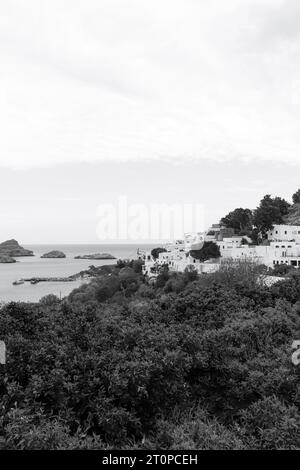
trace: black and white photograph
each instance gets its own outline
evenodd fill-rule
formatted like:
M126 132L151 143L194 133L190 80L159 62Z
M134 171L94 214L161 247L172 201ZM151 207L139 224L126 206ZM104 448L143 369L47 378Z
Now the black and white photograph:
M131 468L147 465L199 465L207 451L300 451L300 1L292 0L0 0L0 450L33 458L46 450L48 455L92 456L98 464L85 466L92 469L110 465Z

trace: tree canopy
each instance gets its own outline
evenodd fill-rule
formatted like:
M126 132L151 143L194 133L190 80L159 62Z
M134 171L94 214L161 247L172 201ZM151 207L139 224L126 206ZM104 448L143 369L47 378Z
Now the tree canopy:
M295 192L292 198L293 200L294 205L295 204L299 204L300 202L300 188L296 193Z
M203 247L199 250L192 250L190 251L190 255L194 258L199 260L203 262L210 259L215 259L220 257L220 250L217 244L211 241L208 241L204 242Z
M237 208L230 212L220 220L220 223L227 228L232 228L237 235L246 235L250 237L254 243L258 243L275 224L281 224L288 223L296 225L299 220L299 208L295 205L300 204L300 189L292 196L294 206L284 199L278 196L272 197L268 194L263 197L258 207L252 211L249 209Z
M149 285L143 275L141 262L121 260L114 266L90 267L94 280L77 288L64 300L47 295L38 303L8 303L0 308L0 332L7 349L7 364L0 367L0 450L69 449L197 449L201 450L224 449L300 449L300 368L292 362L292 345L300 336L300 275L297 269L275 268L274 273L285 278L269 287L264 282L266 268L253 263L224 261L217 273L199 276L193 267L182 273L170 272L166 266L162 267L156 280ZM267 194L254 212L252 233L265 232L276 223L281 223L289 208L288 201ZM236 230L245 230L249 210L240 208L225 216L226 223L235 225ZM192 251L191 255L203 261L220 256L219 248L214 242L205 242L201 250ZM164 248L156 248L152 254L157 257Z
M157 247L157 248L152 249L151 254L154 259L158 259L160 253L166 252L166 249L161 247Z
M0 369L0 449L244 449L300 449L300 433L299 370L291 362L291 343L300 336L300 276L293 276L270 287L258 282L263 272L255 265L244 263L237 265L224 264L219 272L200 277L192 270L183 274L164 271L164 280L148 286L142 274L133 268L133 262L123 266L110 267L88 284L83 285L62 301L54 298L40 303L9 303L0 310L0 331L7 348L7 364Z
M221 224L228 228L232 228L238 233L244 232L252 229L252 211L249 209L237 208L229 213L220 220Z
M279 197L272 198L270 195L266 195L261 201L259 207L254 211L253 222L257 229L264 234L273 228L274 224L282 224L284 221L284 216L288 214L288 212L290 205L287 201Z

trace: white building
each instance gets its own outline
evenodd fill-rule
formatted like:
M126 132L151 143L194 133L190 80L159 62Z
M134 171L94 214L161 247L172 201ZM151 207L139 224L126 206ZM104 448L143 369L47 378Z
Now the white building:
M300 268L300 226L276 225L268 234L268 239L266 244L260 245L255 245L249 244L249 238L241 236L226 236L226 228L224 231L221 226L214 225L208 232L192 234L190 233L185 235L184 240L179 240L169 243L164 247L166 251L159 254L155 261L149 252L145 256L145 264L143 268L144 273L148 275L156 275L162 266L168 266L170 271L174 271L183 272L187 267L192 266L200 273L212 272L218 270L223 259L246 260L259 263L271 268L277 265L288 265L296 268ZM211 260L203 262L192 257L190 253L193 250L199 250L203 245L204 241L212 241L219 246L221 257L219 260Z
M273 230L268 231L268 240L271 241L292 241L299 242L300 244L300 226L282 225L274 225Z

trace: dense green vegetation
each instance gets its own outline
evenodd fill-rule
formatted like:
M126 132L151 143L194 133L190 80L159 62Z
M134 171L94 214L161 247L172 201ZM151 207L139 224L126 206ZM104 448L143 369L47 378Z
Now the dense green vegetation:
M233 228L237 233L243 233L243 234L252 229L253 221L253 215L251 210L249 209L237 208L229 213L224 217L220 221L222 225L229 228Z
M280 224L284 223L284 218L288 213L290 205L287 201L279 197L272 198L270 195L266 195L261 201L259 206L254 212L254 216L253 221L255 226L258 230L264 234L269 230L271 230L274 224Z
M286 223L290 224L300 225L299 208L297 207L300 202L300 189L292 197L293 204L280 197L272 197L268 194L262 198L258 207L254 210L239 208L233 210L220 220L221 225L234 230L235 234L240 235L249 235L255 243L259 243L266 237L266 233L276 224L282 224Z
M166 252L166 249L161 247L156 248L152 249L151 254L154 259L158 259L160 253L162 253Z
M140 261L130 262L119 260L115 266L91 267L89 271L94 277L91 282L73 291L69 297L61 301L54 296L46 296L38 303L9 303L0 309L0 335L7 345L7 365L0 365L0 449L300 449L300 367L292 363L292 342L300 339L300 272L288 266L276 266L272 274L285 278L268 288L263 282L264 268L255 264L223 262L220 271L199 277L192 268L183 273L170 273L166 266L162 267L155 283L147 284ZM237 234L251 237L254 242L261 242L273 224L299 220L300 190L293 195L293 206L283 199L266 195L255 210L237 208L221 220L222 224ZM219 256L214 243L206 243L197 255L202 260ZM157 248L152 253L155 259L163 249Z
M170 273L164 268L154 285L147 285L141 273L141 263L137 262L121 262L100 272L92 282L72 292L68 299L60 301L55 296L46 296L38 304L10 303L0 310L0 338L6 341L8 355L6 366L0 366L0 449L97 449L112 448L135 449L300 449L300 402L299 369L291 361L293 339L300 339L300 276L294 275L268 288L259 282L262 268L244 263L237 265L225 264L219 273L199 277L192 269L182 274Z
M191 250L190 253L191 256L203 262L210 259L215 259L220 257L220 250L217 244L211 241L205 241L201 249L197 250Z
M295 204L299 204L300 202L300 188L296 193L295 192L292 198L293 200L294 205Z

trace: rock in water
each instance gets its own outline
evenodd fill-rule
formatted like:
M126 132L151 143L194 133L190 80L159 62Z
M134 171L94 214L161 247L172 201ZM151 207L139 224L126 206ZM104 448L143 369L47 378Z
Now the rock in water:
M0 263L15 263L16 261L15 259L10 256L6 255L0 255Z
M96 260L109 260L116 259L115 257L110 254L106 253L95 253L97 254L84 255L80 256L76 256L75 259L79 259Z
M34 253L30 250L25 249L19 245L19 244L16 240L12 239L13 240L8 240L0 244L0 256L16 257L25 256L34 256Z
M41 258L66 258L66 255L62 252L57 250L53 250L41 256Z

